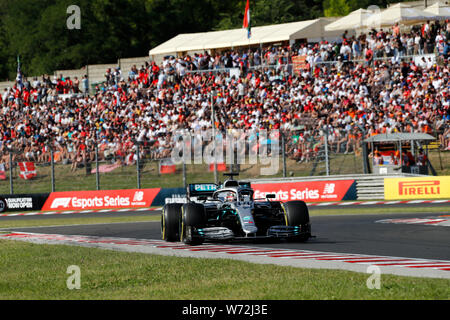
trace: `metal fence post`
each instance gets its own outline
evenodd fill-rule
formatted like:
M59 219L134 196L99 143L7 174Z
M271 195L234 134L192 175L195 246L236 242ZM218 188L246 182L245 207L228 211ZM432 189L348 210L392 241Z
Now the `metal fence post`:
M184 154L183 156L183 163L182 167L183 179L183 186L185 190L187 187L186 169L186 163L184 159Z
M368 155L367 144L364 140L366 139L366 131L363 127L358 124L357 125L357 126L360 130L361 131L363 136L362 139L362 148L363 166L363 173L366 174L370 173L369 170L368 159Z
M54 161L54 157L53 148L50 146L49 145L50 151L50 155L51 173L51 192L55 192L55 174Z
M325 152L326 170L326 175L329 176L330 174L329 158L328 151L328 126L326 126L325 131Z
M136 143L137 160L136 165L137 163L137 188L140 189L141 189L141 185L140 168L140 150L139 143Z
M9 165L10 177L9 176L10 183L10 194L14 194L13 179L13 163L12 156L12 152L10 149L9 156L9 161L10 167Z
M96 172L96 190L100 190L100 182L99 167L99 163L98 148L98 144L96 144L95 147L95 154Z
M214 147L214 180L215 184L218 184L218 179L217 164L217 160L216 147L217 149L216 140L215 120L214 98L216 94L216 92L214 88L211 92L211 114L212 132L212 136Z
M286 155L285 144L285 140L284 133L281 133L282 152L283 168L283 177L285 177L287 176L286 169Z

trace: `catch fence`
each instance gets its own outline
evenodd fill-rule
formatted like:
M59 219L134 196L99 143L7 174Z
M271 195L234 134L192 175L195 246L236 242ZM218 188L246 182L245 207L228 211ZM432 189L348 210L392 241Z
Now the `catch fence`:
M249 179L279 177L322 176L344 174L361 174L370 172L370 165L363 161L365 154L371 158L371 149L364 150L362 141L365 133L358 128L354 128L354 134L339 136L333 128L318 128L314 123L305 120L302 125L280 133L276 147L266 149L268 158L264 161L259 150L256 160L249 156L250 144L244 141L245 153L239 157L235 148L231 157L225 153L224 158L217 160L216 166L205 157L206 143L202 147L200 160L194 158L195 150L191 150L192 157L184 162L175 161L171 148L135 142L122 149L113 144L90 144L83 153L69 153L47 145L42 154L27 153L20 149L10 149L3 152L0 167L0 194L18 194L41 193L57 191L128 189L183 187L188 183L201 182L223 181L223 172L228 171L240 172L239 179ZM429 146L429 158L437 174L449 174L450 158L447 151L442 151L438 140Z

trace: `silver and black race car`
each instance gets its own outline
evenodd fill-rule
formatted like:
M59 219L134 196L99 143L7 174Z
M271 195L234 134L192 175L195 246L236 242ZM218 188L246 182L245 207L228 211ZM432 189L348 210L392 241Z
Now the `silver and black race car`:
M161 229L162 239L168 241L180 241L192 245L200 244L206 241L249 240L260 239L287 239L301 241L307 241L311 236L311 227L307 205L302 201L294 201L282 202L273 200L275 195L268 194L265 199L253 199L254 192L249 182L238 181L233 179L236 173L225 173L230 178L222 184L204 183L188 184L186 203L169 203L164 205L161 218Z

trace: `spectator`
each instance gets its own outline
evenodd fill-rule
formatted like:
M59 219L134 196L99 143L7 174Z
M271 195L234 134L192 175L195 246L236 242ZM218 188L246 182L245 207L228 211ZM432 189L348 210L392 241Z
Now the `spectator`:
M440 65L426 60L418 65L412 60L404 59L399 63L403 53L416 52L416 34L378 31L352 39L345 33L342 43L301 44L298 49L286 46L228 51L211 57L208 52L192 56L166 57L160 65L154 62L131 68L125 80L119 68L105 70L105 85L89 95L89 84L86 74L82 80L82 95L74 99L63 99L59 94L78 92L78 79L64 78L62 74L51 81L48 76L21 90L18 86L3 90L0 103L0 131L2 156L8 146L14 145L27 152L16 155L17 159L35 159L48 162L49 155L44 143L51 141L62 155L62 160L72 163L72 170L92 158L93 145L98 144L101 158L124 163L127 156L132 154L133 139L138 139L145 147L143 156L158 158L169 156L173 146L170 133L180 130L210 129L210 90L215 87L216 125L223 132L236 132L236 130L279 129L286 132L300 124L306 127L287 141L288 154L298 161L308 161L314 158L325 141L319 130L325 125L330 126L329 141L335 152L357 152L364 138L382 132L436 132L444 149L449 146L448 112L449 104L449 68L446 60ZM292 61L292 54L306 55L308 63L306 68L294 74L288 66ZM445 48L440 47L443 36L437 24L434 37L431 26L428 33L433 41L433 47L445 57ZM233 77L222 68L240 67L241 75ZM356 124L366 129L366 136L362 135ZM351 60L363 56L364 63ZM448 48L448 29L445 35ZM28 119L40 119L33 122Z
M84 96L88 96L89 94L89 83L88 76L86 75L84 75L82 80L82 84L83 92Z

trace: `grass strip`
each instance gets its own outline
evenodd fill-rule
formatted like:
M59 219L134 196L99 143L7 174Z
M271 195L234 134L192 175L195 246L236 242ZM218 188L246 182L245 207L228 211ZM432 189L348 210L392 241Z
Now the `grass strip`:
M130 216L108 217L96 217L74 218L66 218L44 219L34 219L12 220L0 221L0 229L23 227L55 226L76 225L86 225L95 224L116 223L137 222L160 221L160 215L152 215L150 216Z
M262 265L224 259L212 259L184 258L112 251L92 248L60 245L41 245L18 241L0 240L0 299L16 299L20 300L35 299L106 299L110 300L121 299L259 299L289 300L359 299L450 299L450 279L434 279L381 275L381 290L369 290L366 285L368 274L345 271L307 269L270 265ZM68 277L67 268L72 265L77 265L81 272L81 289L68 290L66 283Z

